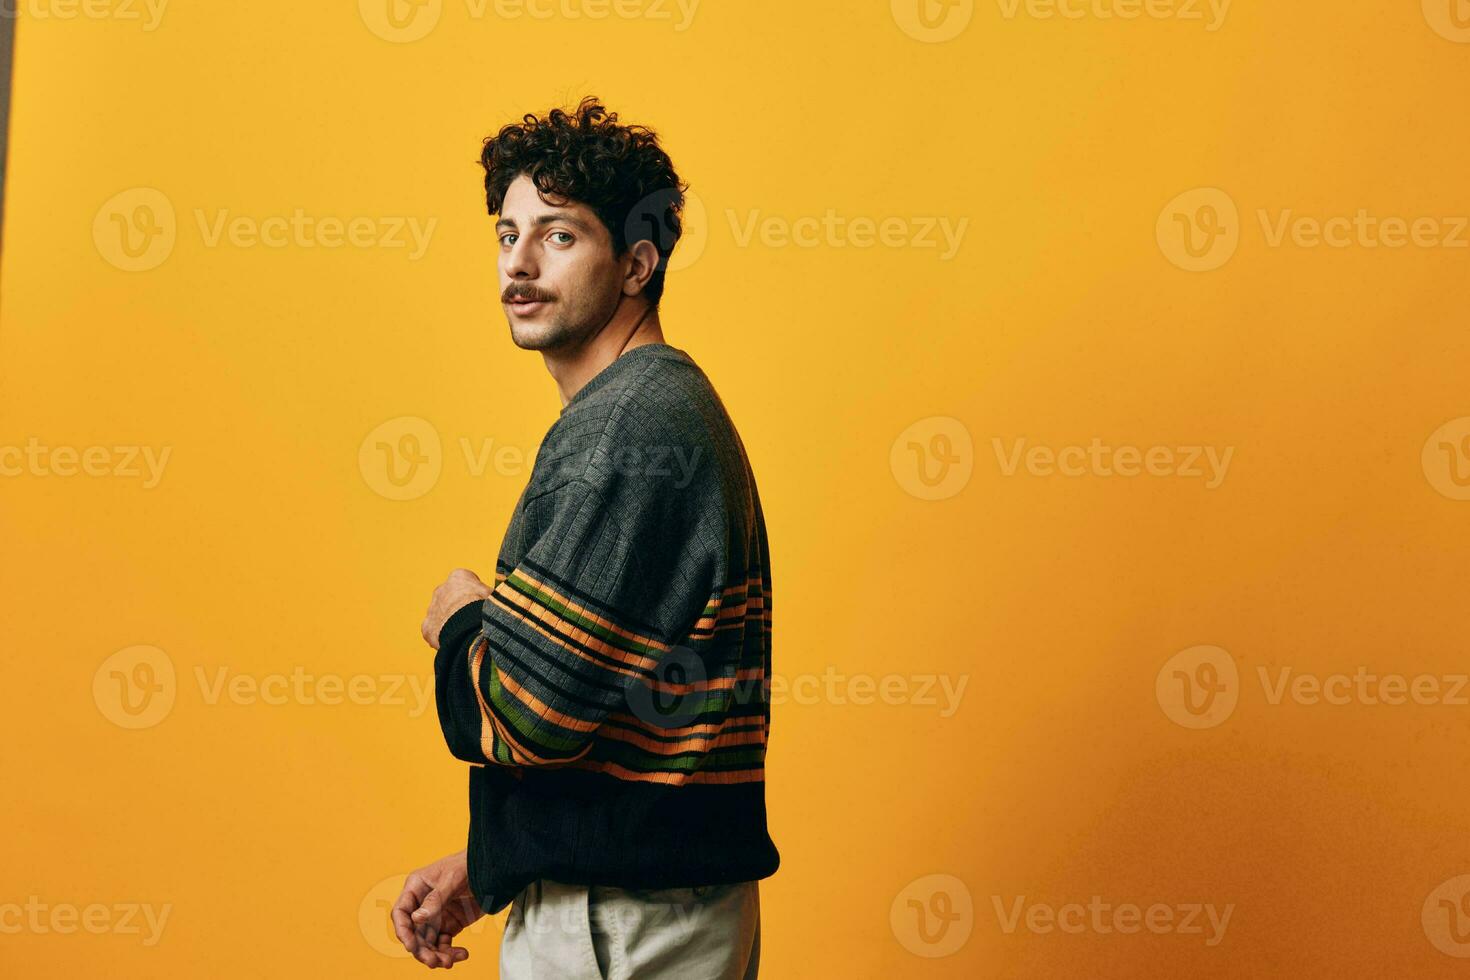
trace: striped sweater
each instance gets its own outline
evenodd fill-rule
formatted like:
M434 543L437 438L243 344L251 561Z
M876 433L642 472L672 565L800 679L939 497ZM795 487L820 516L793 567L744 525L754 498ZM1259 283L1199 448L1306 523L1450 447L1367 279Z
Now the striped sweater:
M635 888L683 887L760 879L773 874L780 859L766 828L764 760L769 723L771 604L769 555L759 498L743 445L709 380L686 353L665 343L628 349L575 394L545 436L499 552L492 596L456 611L442 630L435 666L438 716L450 752L470 764L469 885L486 912L498 911L537 878Z

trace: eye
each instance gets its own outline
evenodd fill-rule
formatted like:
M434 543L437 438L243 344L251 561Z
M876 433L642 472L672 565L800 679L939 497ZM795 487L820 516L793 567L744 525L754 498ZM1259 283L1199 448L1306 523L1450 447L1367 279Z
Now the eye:
M556 241L555 244L564 245L570 245L575 240L573 234L563 231L552 232L552 238L555 239L560 236L562 240Z
M517 237L515 233L506 233L500 237L500 243L504 246L508 247L514 245L514 239Z

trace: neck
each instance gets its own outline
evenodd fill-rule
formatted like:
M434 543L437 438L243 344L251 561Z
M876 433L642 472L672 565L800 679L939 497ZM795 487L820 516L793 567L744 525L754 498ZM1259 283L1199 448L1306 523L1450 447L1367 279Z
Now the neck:
M564 408L583 386L627 350L650 343L665 343L658 314L652 306L644 304L641 312L619 312L596 334L574 346L543 351L543 360L556 385Z

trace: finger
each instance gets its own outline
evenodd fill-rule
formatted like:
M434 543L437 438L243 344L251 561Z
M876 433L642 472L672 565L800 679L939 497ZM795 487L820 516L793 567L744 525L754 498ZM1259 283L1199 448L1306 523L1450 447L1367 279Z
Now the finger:
M441 914L444 900L443 892L437 888L433 888L424 898L417 909L413 911L412 916L415 923L437 923Z
M419 938L420 943L432 949L436 947L442 931L440 918L436 916L413 920L415 932Z
M436 958L436 967L447 969L451 968L455 961L450 952L447 948L441 946L433 949L432 951Z
M453 585L459 588L477 589L485 585L479 576L473 571L461 568L453 571L445 585Z
M452 945L451 937L441 934L437 950L446 969L452 968L455 963L461 962L469 957L469 952L466 948Z
M408 952L415 953L419 947L419 939L413 928L407 913L395 909L392 914L392 919L395 935Z
M433 942L421 943L413 955L423 964L431 968L438 968L443 966L443 958Z
M429 889L428 883L415 875L411 875L406 881L402 892L392 908L390 915L396 936L409 952L415 952L419 946L419 939L411 915L412 911L419 906Z

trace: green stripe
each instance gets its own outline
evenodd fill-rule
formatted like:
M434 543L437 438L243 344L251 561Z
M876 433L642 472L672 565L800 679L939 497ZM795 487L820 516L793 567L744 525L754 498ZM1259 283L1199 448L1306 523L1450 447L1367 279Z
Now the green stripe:
M610 631L606 628L578 613L518 575L513 573L507 581L512 587L538 604L554 613L563 620L579 627L618 648L646 656L654 656L661 651L646 644L636 643Z
M647 752L626 743L610 740L599 742L595 751L597 757L611 761L630 764L636 768L665 772L692 772L701 768L706 763L716 763L721 765L742 764L752 769L760 768L763 763L765 745L743 746L729 751L718 749L712 751L698 750L673 756L664 756Z
M503 688L498 679L498 672L492 665L488 671L487 693L488 699L510 722L515 731L523 740L557 752L572 753L579 749L585 741L574 736L565 738L554 736L547 737L545 728L541 726L526 727L529 720L542 721L541 717L528 709Z

